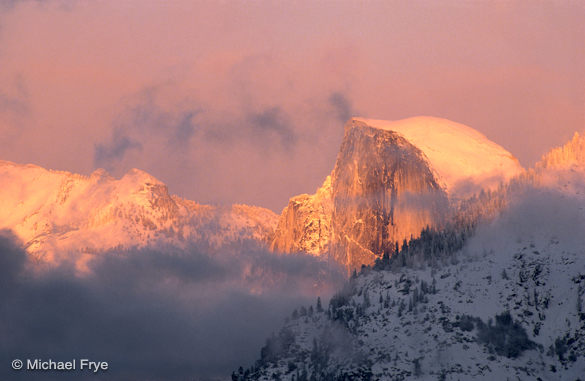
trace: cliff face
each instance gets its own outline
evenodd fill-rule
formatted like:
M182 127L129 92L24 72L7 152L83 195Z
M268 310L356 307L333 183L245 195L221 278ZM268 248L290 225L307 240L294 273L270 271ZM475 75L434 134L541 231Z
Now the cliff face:
M544 155L534 168L529 170L526 177L526 182L533 186L542 187L553 189L558 192L568 194L572 197L577 197L585 199L585 171L585 136L575 131L573 138L563 145L553 149Z
M453 201L453 191L446 191L450 205L462 207L455 214L463 213L471 218L498 213L498 218L486 223L480 219L477 228L465 239L464 246L435 245L438 237L433 234L423 234L418 245L411 245L405 256L412 260L388 259L387 265L365 269L350 279L329 302L296 309L280 331L267 340L259 359L251 369L233 372L232 378L238 380L301 379L456 380L532 379L563 380L582 379L585 369L585 250L585 139L577 134L570 142L549 152L536 166L494 192L489 191L459 202ZM413 189L421 194L436 190L419 153L394 136L351 122L332 177L333 225L332 248L338 245L338 230L359 236L360 231L352 230L341 222L368 214L352 196L375 194L374 189L391 194L387 202L401 202L401 193L391 189ZM385 198L374 196L370 206L380 214L393 208L382 207ZM437 249L429 262L419 253ZM495 172L488 167L479 171L480 175ZM363 245L376 243L370 234ZM441 175L434 160L426 161ZM396 170L387 170L398 156ZM513 173L514 163L510 162L506 173ZM451 178L457 182L457 172L450 172ZM400 225L402 216L397 216L394 224ZM377 220L370 221L375 232ZM348 249L350 264L353 248Z
M331 252L334 259L352 269L371 263L385 252L392 253L397 243L416 235L427 225L438 225L447 207L447 196L436 180L423 153L396 132L373 128L362 122L353 120L346 127L345 135L332 176L332 189L333 207L332 220L333 240Z
M447 209L447 194L439 185L423 153L396 132L371 127L359 120L351 120L346 126L344 139L333 172L314 195L300 195L292 198L280 217L272 245L273 250L285 252L303 251L315 255L327 253L350 270L372 262L387 251L391 254L396 244L415 236L426 226L440 224Z
M274 239L271 245L271 249L275 251L286 252L305 252L314 255L318 255L329 250L330 246L332 230L331 220L333 208L331 181L331 176L328 176L320 189L313 195L304 194L291 198L287 207L283 210L276 229Z
M280 217L272 245L273 250L285 252L303 251L316 255L328 255L351 270L373 262L385 253L392 254L397 246L412 237L417 237L425 226L439 227L450 214L450 205L483 189L492 188L523 171L515 158L501 147L469 127L438 118L419 117L396 122L353 118L346 124L343 141L333 171L315 195L301 195L292 198Z

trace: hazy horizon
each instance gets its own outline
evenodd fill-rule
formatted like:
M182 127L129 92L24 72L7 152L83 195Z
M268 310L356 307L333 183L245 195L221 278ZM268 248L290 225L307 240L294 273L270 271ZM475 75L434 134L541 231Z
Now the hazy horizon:
M275 3L158 2L130 3L49 0L45 1L0 1L0 140L0 159L87 174L102 166L118 177L134 166L150 173L168 185L171 193L203 203L243 203L262 206L280 212L292 195L314 192L333 167L346 120L353 115L393 120L419 115L439 116L473 127L515 155L525 167L533 164L546 151L567 141L574 132L585 129L585 24L585 6L579 3L485 2L448 1L439 6L431 2L338 2L332 4L304 1L293 4Z

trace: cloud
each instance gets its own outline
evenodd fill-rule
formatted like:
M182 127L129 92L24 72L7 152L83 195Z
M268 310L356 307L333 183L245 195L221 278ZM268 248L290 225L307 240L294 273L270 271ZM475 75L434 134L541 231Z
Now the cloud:
M248 120L252 130L256 131L260 137L267 135L275 134L279 138L281 145L285 148L289 149L297 142L297 137L295 132L288 119L280 107L269 107L258 113L254 113L248 116Z
M174 133L170 136L169 141L169 145L181 149L185 149L189 141L195 132L195 127L193 123L193 119L197 113L189 110L182 113L179 120L174 129Z
M16 75L7 80L4 86L0 86L0 139L6 142L11 141L16 137L23 132L23 128L27 119L30 119L32 113L28 90L25 81L21 75Z
M160 96L161 86L156 87L149 87L143 90L130 100L125 109L117 118L115 125L138 137L148 138L149 134L153 134L157 137L163 137L169 150L173 151L178 149L182 151L189 145L189 141L195 132L194 118L199 112L195 106L191 105L187 105L180 108L161 105L157 98Z
M469 244L470 251L480 253L487 250L502 251L521 244L535 243L541 247L546 247L555 242L560 242L559 253L563 250L582 250L583 244L583 231L585 231L585 207L582 199L553 189L526 188L518 191L514 194L509 206L491 223L481 225Z
M240 365L249 366L257 358L264 339L280 326L282 319L300 304L314 303L318 292L323 298L329 296L343 280L340 269L303 255L279 256L250 244L225 248L213 254L196 246L184 252L175 248L133 250L106 253L91 263L89 273L81 276L66 266L42 272L32 271L24 250L20 249L10 236L3 234L0 238L0 337L0 354L3 359L32 358L63 360L86 358L109 362L108 380L148 379L153 380L194 379L198 380L226 378ZM4 379L18 377L48 380L96 378L89 374L74 372L70 374L45 372L34 374L15 373L6 366L0 368L0 377ZM313 286L316 282L322 285L318 291Z
M29 110L29 106L25 99L23 99L22 95L15 97L9 95L1 91L0 92L0 113L8 113L20 115L27 114Z
M23 270L26 258L21 254L22 250L16 243L16 238L10 231L0 230L0 246L1 250L0 261L0 271L2 271L2 275L0 278L0 296L4 296L4 293L10 292L13 289L15 282L21 274Z
M328 99L329 103L333 106L337 119L342 123L347 122L354 114L351 103L350 102L345 95L339 92L335 92L330 95Z
M102 167L111 170L115 167L118 162L123 159L127 152L131 150L142 150L142 145L127 135L120 129L115 129L109 142L105 143L99 143L95 145L94 160L96 167Z
M150 148L154 144L157 148L156 152L165 152L164 156L182 156L189 148L190 142L196 131L195 119L199 111L190 105L183 108L165 108L156 100L160 90L156 87L148 87L141 91L125 103L122 111L117 115L112 123L113 129L112 135L109 141L95 144L94 151L94 166L99 167L104 167L109 170L127 170L128 165L123 161L127 153L131 151L142 151L146 147Z
M117 176L135 166L168 183L170 191L200 202L259 204L280 211L292 195L313 192L332 169L347 118L356 113L373 118L395 120L416 115L436 115L472 126L508 149L527 166L552 146L562 143L583 126L585 54L582 45L584 7L575 4L513 3L495 7L479 2L464 8L451 3L439 8L429 2L371 2L358 6L349 1L334 7L303 0L282 6L263 3L250 4L177 0L168 5L153 1L141 7L127 7L124 2L76 2L68 10L62 5L70 1L20 2L1 14L0 88L7 89L13 76L20 74L27 85L30 117L16 121L26 127L16 140L3 135L2 159L89 174L95 169L96 144L115 154L124 144L114 141L115 129L122 129L119 135L142 145L142 150L130 149L119 159L109 160ZM4 111L0 121L13 125L12 113Z

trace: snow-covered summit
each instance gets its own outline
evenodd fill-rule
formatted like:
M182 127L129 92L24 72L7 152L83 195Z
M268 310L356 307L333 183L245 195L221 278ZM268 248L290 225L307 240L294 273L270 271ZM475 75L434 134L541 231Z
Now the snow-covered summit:
M304 251L316 255L329 255L349 269L358 268L363 264L370 264L385 253L395 251L396 244L417 236L425 226L440 226L461 201L483 190L494 188L524 171L516 159L507 151L470 127L443 119L428 117L417 117L394 122L353 117L345 125L344 136L333 171L315 195L302 195L292 198L282 213L272 245L274 249L287 252Z
M170 194L165 184L146 172L136 169L131 170L119 179L114 178L101 168L87 176L61 171L48 170L35 165L23 165L0 160L0 225L0 229L10 229L23 241L29 253L43 262L58 262L66 260L80 264L96 253L114 248L129 248L160 244L183 245L195 243L218 246L239 240L251 239L263 242L270 240L278 217L267 209L242 205L219 207L199 204Z
M358 117L352 119L346 128L351 128L360 121L370 127L397 132L412 144L421 150L428 159L440 183L451 197L467 196L482 189L491 189L521 173L523 168L512 154L471 127L442 118L423 116L419 116L395 121L370 119Z

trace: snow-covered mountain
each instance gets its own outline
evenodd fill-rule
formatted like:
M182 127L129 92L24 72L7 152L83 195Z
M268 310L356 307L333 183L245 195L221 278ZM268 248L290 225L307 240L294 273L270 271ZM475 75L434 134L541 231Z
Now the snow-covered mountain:
M465 125L441 118L431 117L415 117L396 121L389 121L359 118L355 119L375 128L392 131L401 135L414 146L421 150L427 159L435 177L441 186L451 198L465 198L484 190L497 188L500 184L521 173L523 169L516 158L502 147L491 141L481 133Z
M297 309L279 332L267 340L258 362L248 370L240 369L232 374L235 380L425 380L582 380L585 374L585 203L584 197L585 161L583 138L577 135L572 141L546 155L537 166L498 191L506 198L505 206L495 218L482 220L470 236L429 230L400 250L400 254L383 260L353 277L331 301Z
M413 236L417 237L425 226L441 226L462 200L465 200L483 190L492 190L524 171L517 160L507 151L470 127L443 119L430 117L417 117L393 122L358 118L353 118L346 124L344 138L332 173L314 195L294 196L281 214L272 245L273 249L286 252L303 251L316 255L328 254L349 269L358 268L363 264L371 264L385 253L395 251L397 245Z
M97 252L119 247L141 247L166 243L174 245L197 242L215 246L238 239L251 239L268 243L275 252L303 252L319 256L326 254L349 269L372 263L377 258L396 249L396 244L417 236L424 227L441 225L453 210L453 205L481 189L489 189L523 171L512 155L471 128L439 118L419 117L394 122L353 118L346 124L344 137L334 169L314 195L294 196L279 218L267 209L242 205L223 207L203 205L171 195L165 185L147 173L134 169L117 180L101 169L88 176L49 170L32 165L21 165L4 161L0 162L0 229L12 229L25 243L30 254L43 261L70 259L81 264Z
M328 379L399 380L409 379L442 380L492 380L496 379L545 380L577 380L585 374L585 260L583 248L568 249L552 236L550 241L540 243L528 240L512 243L504 249L481 251L470 250L453 257L445 265L416 269L405 268L398 271L371 271L359 275L320 313L316 306L301 308L263 348L262 358L246 379L270 380L275 379L288 380Z
M47 170L34 165L22 165L0 160L0 229L10 229L25 243L28 252L41 262L58 262L69 259L80 266L95 253L115 248L145 247L150 245L169 244L176 246L199 243L214 247L240 240L254 240L269 243L278 217L268 209L244 205L235 205L225 208L199 204L170 194L164 184L152 176L135 168L118 180L100 169L88 176L59 171Z

